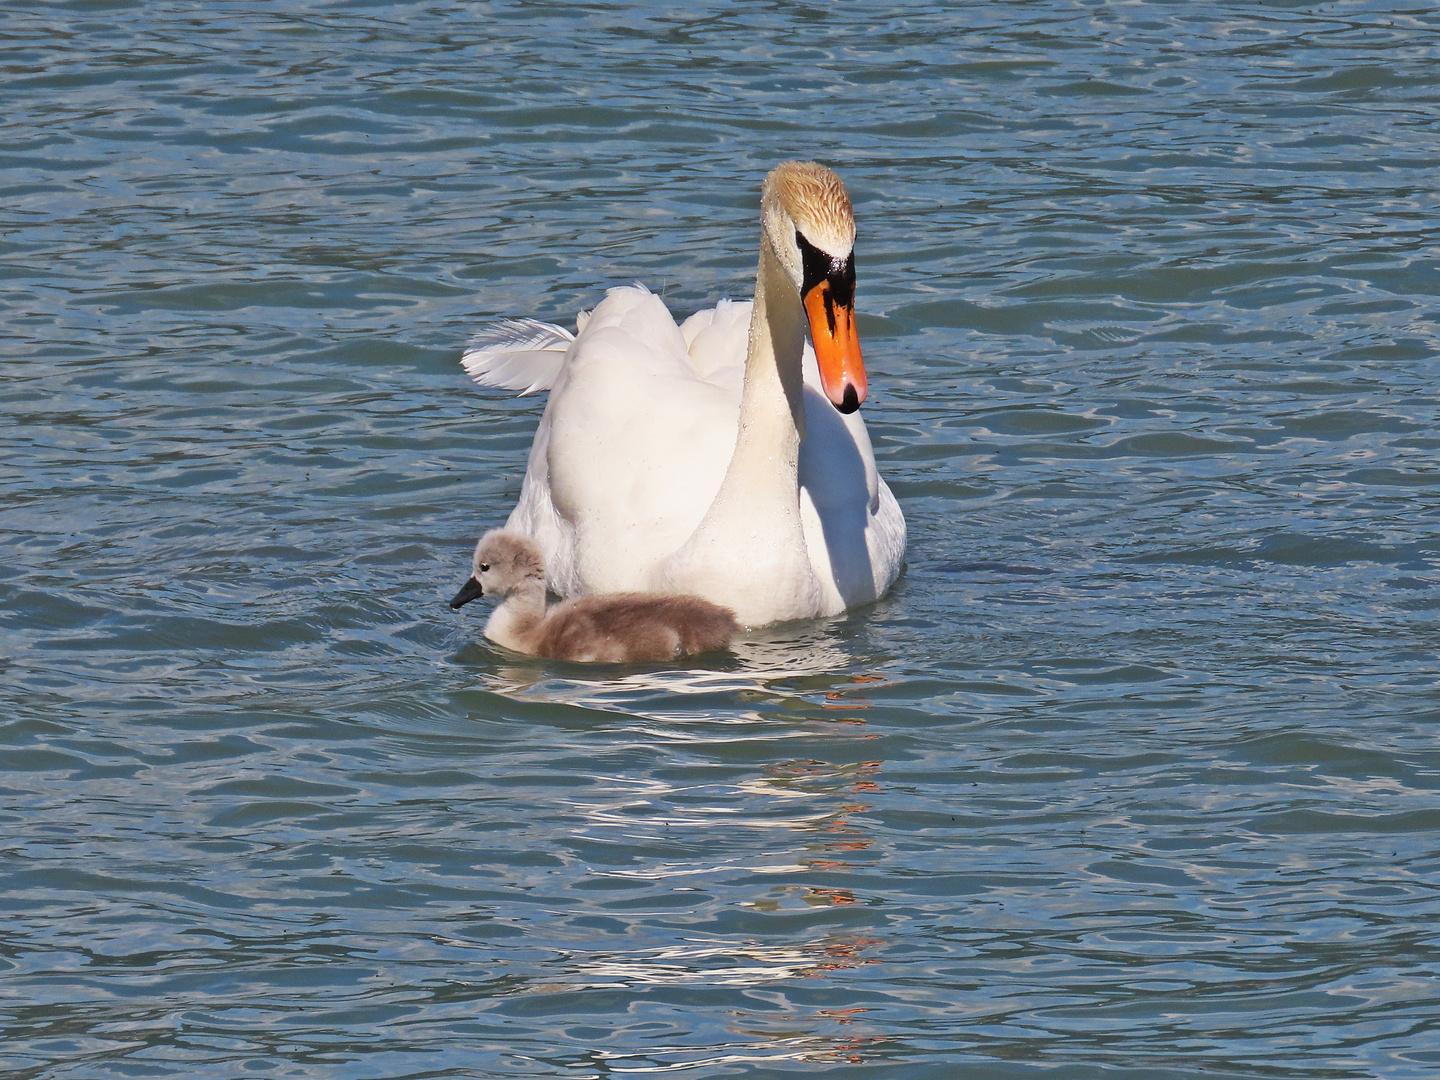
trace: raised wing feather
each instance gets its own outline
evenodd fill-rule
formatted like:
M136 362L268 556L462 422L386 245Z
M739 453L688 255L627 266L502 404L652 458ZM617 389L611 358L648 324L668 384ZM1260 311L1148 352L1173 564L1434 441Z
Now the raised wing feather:
M483 385L517 391L523 395L552 388L574 335L561 327L532 319L519 319L502 322L478 331L469 339L461 362L465 370L474 380Z

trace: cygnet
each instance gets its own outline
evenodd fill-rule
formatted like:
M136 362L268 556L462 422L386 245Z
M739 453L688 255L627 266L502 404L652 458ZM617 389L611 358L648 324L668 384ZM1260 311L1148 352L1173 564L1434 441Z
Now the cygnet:
M567 600L546 611L546 591L543 559L531 540L517 534L495 529L481 537L474 554L471 576L449 603L453 610L482 595L502 600L486 623L484 636L509 649L542 657L582 662L664 662L683 656L727 648L740 629L732 611L697 596L633 593L586 596Z

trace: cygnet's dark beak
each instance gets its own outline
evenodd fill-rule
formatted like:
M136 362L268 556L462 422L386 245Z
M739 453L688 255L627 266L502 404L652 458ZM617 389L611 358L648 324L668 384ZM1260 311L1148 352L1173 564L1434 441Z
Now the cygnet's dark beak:
M481 584L473 575L464 584L451 600L449 606L453 609L458 609L470 601L483 595L483 589Z

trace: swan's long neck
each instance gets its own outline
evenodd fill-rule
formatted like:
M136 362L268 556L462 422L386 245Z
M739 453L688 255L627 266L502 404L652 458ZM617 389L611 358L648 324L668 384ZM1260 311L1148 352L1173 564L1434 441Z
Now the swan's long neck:
M487 620L484 633L487 638L507 648L520 652L529 652L531 643L545 616L545 587L542 580L526 579L508 594Z
M716 502L741 491L746 502L753 503L757 491L773 488L775 496L787 506L793 501L798 509L798 451L804 432L802 361L804 342L804 317L799 297L775 254L767 234L763 232L749 335L736 448Z
M735 448L721 487L696 532L663 566L658 584L669 591L692 592L732 607L741 622L750 625L813 616L819 612L820 592L806 547L800 511L797 456L804 431L802 360L806 325L799 297L774 251L767 233L763 230Z

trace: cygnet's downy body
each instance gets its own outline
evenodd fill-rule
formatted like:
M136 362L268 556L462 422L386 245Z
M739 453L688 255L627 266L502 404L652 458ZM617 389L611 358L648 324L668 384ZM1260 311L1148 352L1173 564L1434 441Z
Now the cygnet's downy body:
M475 551L471 576L449 604L454 610L482 595L502 601L485 625L485 636L501 646L535 656L581 662L666 662L683 656L725 649L741 630L732 611L696 596L643 593L621 593L580 597L565 601L546 612L545 567L535 544L517 534L494 529L481 538Z

